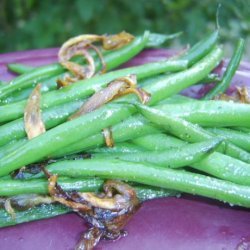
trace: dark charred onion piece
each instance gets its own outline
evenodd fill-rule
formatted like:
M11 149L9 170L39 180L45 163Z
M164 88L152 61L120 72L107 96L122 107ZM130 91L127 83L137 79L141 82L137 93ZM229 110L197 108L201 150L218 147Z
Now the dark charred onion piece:
M74 119L80 116L93 111L112 100L122 96L125 95L133 93L137 95L142 103L144 104L145 103L149 100L150 96L147 92L139 88L136 88L137 84L136 76L134 75L130 75L130 76L119 78L113 81L105 88L97 92L88 99L80 108L76 113L69 117L70 120Z
M114 141L112 135L112 130L109 128L104 128L102 132L104 137L106 146L109 147L113 147L114 145Z
M87 221L91 226L89 230L82 235L81 239L78 243L76 249L92 249L98 243L100 239L117 239L125 234L123 230L124 227L135 212L139 209L140 205L139 200L134 189L128 185L120 181L112 180L107 181L103 187L104 191L105 192L99 195L93 193L65 192L57 183L57 175L51 175L44 167L43 170L49 181L48 187L49 193L51 196L52 200L60 203L71 208Z
M38 84L30 95L30 96L27 102L24 113L24 124L28 139L31 139L45 132L46 131L44 123L43 124L40 108L40 100L41 96L40 91L41 86L42 85Z
M92 227L82 234L80 239L75 248L75 250L90 250L94 248L99 242L101 238L102 237L104 232L98 228L96 227Z

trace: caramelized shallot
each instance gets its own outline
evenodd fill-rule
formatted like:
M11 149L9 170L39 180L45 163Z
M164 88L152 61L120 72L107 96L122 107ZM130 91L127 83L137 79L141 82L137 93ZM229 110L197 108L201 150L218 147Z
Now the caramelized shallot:
M24 113L24 124L28 139L31 139L38 136L46 131L44 123L43 124L40 108L40 102L41 96L40 92L41 86L42 85L38 84L30 95L30 96L27 102Z

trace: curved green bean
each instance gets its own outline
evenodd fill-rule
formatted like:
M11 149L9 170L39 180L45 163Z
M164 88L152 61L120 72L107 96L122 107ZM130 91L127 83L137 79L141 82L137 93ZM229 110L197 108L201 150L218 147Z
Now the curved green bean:
M210 139L215 136L213 134L207 131L196 124L193 124L181 118L168 115L161 111L156 109L150 108L149 107L137 104L137 107L141 114L143 115L153 123L163 127L166 131L188 142L198 142ZM221 151L228 155L249 163L250 163L250 154L246 151L227 141L218 147L218 151Z
M234 130L229 128L208 128L207 130L211 132L216 135L221 136L219 137L224 138L227 140L231 142L237 146L245 150L250 152L250 135L246 133L239 131Z
M5 175L22 166L32 163L50 155L58 150L75 142L80 139L85 138L98 132L102 129L111 126L128 117L136 112L136 108L124 104L119 107L115 105L110 110L111 105L107 105L101 108L69 122L60 125L29 141L18 150L0 159L0 176ZM222 53L221 49L217 48L209 54L197 64L185 71L169 76L165 79L157 82L147 87L146 89L152 96L149 104L152 104L176 93L184 88L191 85L205 77L218 63L221 59ZM55 138L55 142L51 143L51 138ZM101 118L102 123L98 122Z
M191 49L187 51L187 53L181 57L182 59L187 60L188 60L190 66L191 65L192 65L198 61L205 55L211 51L214 46L215 46L219 36L219 32L220 31L216 30L215 31L210 34L209 34L192 47Z
M72 101L83 99L93 94L98 90L104 87L111 81L117 78L125 76L131 74L136 74L138 80L148 77L152 76L169 71L176 71L183 70L187 65L187 61L166 61L162 62L158 62L145 64L141 66L138 66L119 70L102 75L96 76L90 79L79 81L74 84L58 90L42 94L41 107L43 109L54 106L59 105ZM21 101L19 102L2 106L0 106L0 110L1 114L0 118L0 122L5 122L20 118L23 114L26 103L26 101Z
M221 94L221 93L225 92L230 85L232 79L235 74L236 71L239 66L242 56L244 52L245 46L245 42L243 38L239 39L235 49L232 57L224 74L221 82L219 83L204 96L203 99L207 99L205 100L211 99L217 95Z
M149 151L135 152L121 152L109 154L107 153L97 153L92 154L92 158L96 158L101 160L102 158L107 159L118 159L127 161L138 162L145 162L154 164L162 167L175 168L185 167L195 163L201 160L208 155L212 153L213 149L214 149L221 143L221 139L213 139L203 142L184 145L177 148L160 151L153 152Z
M67 121L67 119L72 113L76 112L82 104L82 102L80 101L77 101L73 102L61 105L51 108L45 110L42 114L42 118L44 123L47 130L56 126L66 121ZM24 120L23 118L19 118L19 119L12 121L1 126L0 127L0 146L4 145L14 140L23 139L21 138L27 137L24 126Z
M229 182L206 176L185 171L164 168L146 164L128 162L117 160L98 160L92 159L90 160L68 161L55 163L48 166L48 169L51 173L63 176L76 177L78 178L83 177L90 177L97 176L101 178L115 178L153 186L175 190L187 193L195 194L216 199L233 204L246 207L250 207L250 187L248 186L239 185Z
M23 74L35 69L34 67L28 66L24 64L16 63L11 63L7 65L8 69L9 70L13 72L14 73L19 74Z
M193 101L189 101L184 102L164 104L158 108L167 115L175 116L180 117L190 122L198 124L202 126L219 127L226 127L241 126L250 127L250 108L249 104L228 102L226 101L200 101L198 100Z
M57 64L52 64L52 65L40 67L18 77L11 81L9 85L1 88L0 93L0 100L12 93L17 89L21 89L26 88L30 86L34 83L34 78L36 82L42 80L47 79L53 76L61 73L65 71L61 65ZM106 69L109 70L118 66L127 61L133 57L141 51L145 46L149 38L149 33L147 30L142 37L136 38L130 43L120 49L104 55L104 60L106 64Z

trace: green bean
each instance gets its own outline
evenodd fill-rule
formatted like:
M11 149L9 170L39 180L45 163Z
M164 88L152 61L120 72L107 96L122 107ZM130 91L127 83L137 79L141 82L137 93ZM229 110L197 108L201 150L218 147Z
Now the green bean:
M161 131L156 128L140 115L135 115L125 120L118 124L114 125L111 129L114 142L117 143L126 141L148 134L158 133ZM52 153L51 157L55 157L56 158L71 154L82 152L96 148L105 145L104 137L102 133L98 133L87 138L80 140L75 143L71 144L67 147Z
M187 65L187 61L166 61L162 62L150 63L140 66L133 67L119 70L102 75L94 77L90 79L80 81L69 86L58 90L49 92L42 95L41 106L42 109L66 103L71 101L78 100L85 98L93 94L98 90L104 87L111 81L117 78L125 76L131 74L136 74L138 80L148 77L162 73L168 71L176 71L183 70ZM0 110L1 114L0 118L0 122L6 122L21 117L23 114L24 108L26 104L26 101L21 101L16 103L3 106L0 106Z
M168 115L168 116L163 112L159 110L140 105L137 105L137 107L142 114L153 123L161 126L168 132L188 142L199 142L210 139L215 136L213 134L205 130L196 124L193 124L181 118ZM249 163L250 163L250 154L242 149L227 141L227 142L223 143L218 147L218 151L221 151L228 155Z
M201 81L201 83L218 83L221 79L221 77L219 75L212 73L210 74Z
M29 209L22 211L15 211L15 218L9 215L4 209L0 209L0 228L12 225L14 225L26 222L54 217L60 215L71 212L73 211L71 209L60 204L52 203L54 204L44 204L40 206L33 207ZM179 196L179 193L175 191L165 189L155 188L149 188L146 186L137 186L133 188L135 188L138 198L142 201L158 198L164 197L175 196Z
M209 174L217 177L218 178L233 182L234 183L241 185L245 185L249 186L250 184L250 164L241 161L226 155L216 152L215 152L201 160L199 163L192 164L192 167L196 169Z
M54 174L65 176L81 178L82 177L91 177L96 176L103 178L119 179L157 187L166 188L187 193L195 194L216 199L233 204L246 207L250 207L250 188L247 186L240 185L210 177L185 171L171 169L153 166L153 165L116 160L96 160L92 159L90 160L68 161L55 163L48 166L48 171Z
M0 182L0 196L7 197L16 196L18 195L29 194L48 195L48 182L45 178L40 179L20 180L4 180ZM104 181L98 178L88 178L82 179L72 178L58 177L58 183L62 188L65 191L91 192L101 192ZM142 201L157 198L169 196L173 196L179 193L176 191L166 189L150 187L146 185L138 185L130 184L135 188L138 198Z
M182 32L179 32L171 34L166 34L150 33L150 35L148 41L146 45L146 48L158 47L162 45L168 41L178 37L184 33Z
M218 84L206 94L206 95L202 98L207 100L212 98L226 91L230 85L232 79L235 74L236 71L239 66L243 53L244 53L245 43L244 39L240 38L242 39L239 39L235 49L232 57L224 74L223 77L222 81Z
M222 179L233 182L237 184L243 184L248 185L250 178L249 179L250 171L250 165L229 156L227 156L218 152L214 152L197 163L191 165L190 167L216 177ZM146 145L146 148L152 150L156 149L157 150L168 150L170 146L173 148L179 148L181 145L186 146L185 142L180 140L175 143L175 140L171 141L171 137L163 134L155 134L147 136L140 138L138 138L139 142L144 143L143 145ZM132 141L136 144L136 140ZM139 147L142 144L138 143Z
M28 87L38 82L52 77L64 71L63 69L59 68L55 65L48 65L50 66L46 66L40 67L25 74L23 74L19 76L14 79L7 85L0 88L0 103L2 103L4 99L5 98L10 94L11 94L17 90L20 90Z
M220 61L222 57L223 53L220 48L216 47L206 56L200 61L190 68L186 70L167 77L162 81L162 84L154 84L150 85L150 88L144 87L148 92L152 94L149 104L151 105L156 103L170 96L174 95L178 93L182 90L200 81L211 72L211 71Z
M43 134L30 140L26 143L19 149L12 152L6 156L0 159L0 176L3 176L23 166L28 164L33 163L51 155L54 152L71 144L72 143L87 137L101 131L101 130L117 123L129 116L135 112L135 108L130 105L125 105L121 106L109 104L99 109L92 112L88 113L83 116L60 125L55 128L50 130ZM99 122L101 119L101 123Z
M135 144L148 150L155 151L157 151L168 150L168 149L180 147L184 145L187 145L187 142L184 141L172 136L166 134L161 133L157 133L153 134L148 134L137 138L131 141Z
M196 44L184 55L181 58L189 61L189 65L192 65L197 62L204 56L212 50L212 49L215 45L218 39L219 35L219 31L217 30L215 30L215 31L208 35Z
M35 69L33 68L35 67L28 66L24 64L15 63L11 63L7 65L8 69L14 73L21 74L27 73L28 72Z
M243 132L249 134L250 132L250 128L242 127L234 127L235 130Z
M153 104L166 98L177 93L181 90L201 79L208 74L209 69L213 68L215 64L217 64L220 59L222 55L220 49L215 49L205 58L199 63L195 65L191 68L186 70L186 71L174 74L175 75L168 76L164 79L162 79L157 82L145 87L146 91L151 92L151 99L150 104ZM89 145L89 143L93 146L95 142L91 139L92 140L88 139L89 142L87 142L84 144L80 142L75 145L71 145L68 149L65 149L55 152L54 156L59 156L71 153L81 152L89 148L85 145ZM95 146L103 145L103 140L99 135L99 139ZM205 68L207 71L202 70ZM208 63L211 65L208 67Z
M213 152L207 157L202 160L201 161L191 165L190 167L209 174L218 178L227 180L238 184L249 183L249 175L250 165L234 158L217 152ZM155 134L147 136L141 138L141 142L145 144L150 146L145 148L152 150L156 149L159 150L164 150L169 149L170 144L172 148L177 148L181 146L181 145L185 145L185 142L180 140L175 145L174 141L169 140L169 136L162 134ZM132 141L136 144L136 140ZM138 143L139 147L142 144ZM138 138L140 143L140 138Z
M250 108L249 104L239 103L235 103L224 101L202 101L194 100L196 101L191 101L168 104L164 104L160 107L161 111L168 115L180 117L190 122L198 124L202 126L219 127L240 126L244 124L245 127L250 126Z
M40 206L39 206L22 211L15 211L15 218L11 217L4 209L0 209L0 227L5 227L31 221L49 218L64 214L65 214L71 211L70 209L60 204L45 204Z
M82 103L81 101L77 101L73 102L62 105L47 109L42 114L42 118L45 125L46 129L49 129L54 127L66 121L69 116L77 110L78 110ZM24 120L25 119L22 118L18 119L0 126L0 139L1 137L0 146L1 146L10 142L13 140L16 140L21 139L27 136L25 131L24 124Z
M30 95L36 85L37 84L33 84L32 87L28 88L18 91L15 92L11 95L2 100L2 103L6 105L7 104L9 104L17 102L24 100L26 100ZM41 93L45 93L49 91L55 90L57 89L57 85L56 81L58 78L58 76L54 77L53 77L41 82Z
M107 105L93 112L66 123L60 125L29 141L18 150L13 152L0 160L0 176L3 176L20 167L42 159L42 158L50 156L54 152L79 140L95 134L104 128L111 126L128 117L136 112L136 108L129 105L124 104L119 107L115 105L110 110L109 108L113 105ZM209 73L220 60L223 52L219 48L214 50L203 59L200 61L199 65L195 65L189 69L180 73L177 73L153 84L144 89L153 95L149 103L152 104L176 93L184 88L191 85L200 80ZM51 138L55 138L53 143L51 143ZM102 123L97 121L101 119Z
M5 97L12 93L17 89L21 89L26 88L32 85L35 78L36 82L42 80L47 79L53 76L61 73L65 71L61 65L57 64L52 64L52 65L40 67L32 71L22 75L12 80L10 85L1 88L0 95L0 100ZM136 38L129 44L116 51L104 55L104 60L106 64L106 69L109 70L118 66L127 61L133 57L141 51L145 46L148 40L149 36L149 32L146 31L142 37Z
M5 156L13 151L18 149L27 142L27 139L24 138L19 140L14 140L14 139L8 143L1 147L0 148L0 158Z
M1 180L0 185L0 196L12 196L24 194L39 194L41 195L48 194L48 181L45 179L37 179L35 180ZM95 192L102 187L104 181L97 178L74 179L68 178L60 178L59 177L58 182L63 189L63 190L68 191L72 191L72 190L84 192Z
M98 147L94 149L90 150L89 149L89 153L93 154L100 153L110 154L117 153L131 153L145 151L142 147L132 144L134 143L128 142L124 142L120 143L114 143L116 144L112 147L108 147L106 146L102 147Z
M222 138L224 138L229 141L241 148L247 151L250 151L250 135L246 133L227 128L208 128L208 131L212 132L212 133L221 137Z
M203 142L185 145L177 148L160 151L153 152L149 151L135 152L121 152L109 154L107 153L100 153L92 154L92 158L96 158L101 160L102 158L107 159L118 159L127 161L138 162L145 162L154 164L163 167L174 168L178 168L188 166L197 162L201 160L206 156L210 154L213 150L215 148L221 143L221 139L214 139Z

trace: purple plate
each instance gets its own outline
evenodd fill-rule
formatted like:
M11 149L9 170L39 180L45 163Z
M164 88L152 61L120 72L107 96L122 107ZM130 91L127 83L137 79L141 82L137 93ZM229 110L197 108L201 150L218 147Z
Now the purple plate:
M200 250L250 250L250 214L248 210L229 206L222 203L206 199L188 196L180 198L171 197L149 201L144 203L138 212L127 225L128 236L117 241L113 242L102 241L96 249L110 250L117 249L121 250L130 249L143 250L152 249L156 250L161 249L181 250L185 249ZM35 250L73 249L81 234L86 228L83 220L75 214L69 214L50 219L27 223L11 227L0 229L0 250L7 250L16 249L21 250L26 250L37 249ZM56 55L57 49L49 49L45 50L39 50L4 54L0 55L0 80L10 80L13 76L7 69L5 64L12 62L25 63L31 66L37 66L56 61ZM154 61L171 56L174 52L167 50L148 50L143 52L125 66L140 64L144 62ZM240 85L250 83L250 68L248 63L243 62L233 81L233 85ZM191 95L198 96L204 91L203 87L195 87L195 89L189 89L187 93ZM225 70L223 64L219 69L221 72Z

